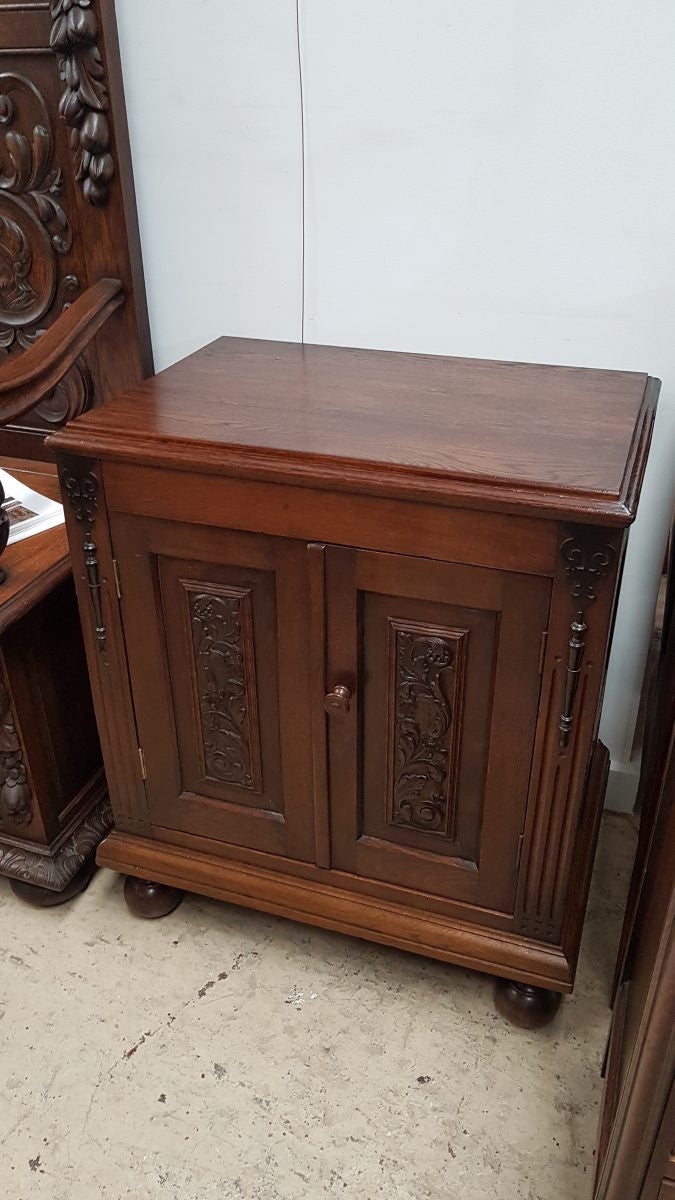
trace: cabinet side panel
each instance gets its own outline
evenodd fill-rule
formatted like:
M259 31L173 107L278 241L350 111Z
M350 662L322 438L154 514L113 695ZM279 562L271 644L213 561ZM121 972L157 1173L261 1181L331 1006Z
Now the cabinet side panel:
M540 709L531 780L515 922L516 930L531 937L559 943L570 903L569 886L578 828L584 816L583 805L597 722L623 538L619 533L595 527L561 527L559 559L555 578L543 673ZM597 805L603 801L596 788L591 799ZM585 873L593 866L589 855ZM577 880L583 889L587 880Z
M76 590L80 612L95 710L116 826L121 830L147 834L150 828L127 668L126 649L120 617L101 466L96 460L61 455L59 469Z

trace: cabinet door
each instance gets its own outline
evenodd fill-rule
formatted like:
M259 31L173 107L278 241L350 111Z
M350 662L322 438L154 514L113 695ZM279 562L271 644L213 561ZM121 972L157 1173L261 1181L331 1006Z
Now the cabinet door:
M153 828L172 830L310 861L314 858L311 745L309 736L307 622L305 547L298 542L116 514L111 523L114 551L120 567L123 618L139 737L145 762L149 814Z
M548 616L550 583L542 578L428 560L338 548L326 550L328 752L332 865L337 868L504 912L513 911L521 834L523 829L540 686L541 647Z

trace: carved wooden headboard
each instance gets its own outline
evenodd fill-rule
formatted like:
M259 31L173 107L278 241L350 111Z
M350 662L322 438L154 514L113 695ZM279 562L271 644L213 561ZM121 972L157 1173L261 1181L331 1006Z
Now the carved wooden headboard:
M114 0L0 0L0 423L11 415L13 423L0 430L0 453L25 458L49 458L43 438L76 415L152 373L152 361L114 6ZM27 412L24 396L33 397Z

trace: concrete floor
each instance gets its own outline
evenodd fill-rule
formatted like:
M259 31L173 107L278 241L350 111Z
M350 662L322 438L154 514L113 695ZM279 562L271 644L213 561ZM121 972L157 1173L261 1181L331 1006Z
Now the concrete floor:
M359 1200L590 1200L601 1064L608 1023L607 995L635 839L629 819L607 815L603 828L576 992L550 1028L530 1035L508 1026L492 1008L492 983L480 975L192 896L169 918L153 923L133 918L123 904L119 877L101 870L84 896L59 909L41 912L20 904L0 880L0 1197L4 1200L123 1200L316 1200L337 1197Z

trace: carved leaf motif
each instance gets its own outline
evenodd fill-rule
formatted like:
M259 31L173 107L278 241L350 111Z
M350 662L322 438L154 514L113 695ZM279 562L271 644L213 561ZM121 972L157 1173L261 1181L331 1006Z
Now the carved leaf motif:
M24 76L9 72L0 74L0 125L6 129L0 140L0 323L0 348L8 351L16 340L22 346L39 332L38 323L48 312L53 302L57 279L56 256L68 253L72 245L72 233L68 219L61 205L62 174L53 164L54 140L45 100L31 80Z
M201 718L205 767L211 777L231 785L259 791L261 784L258 756L251 752L251 722L258 722L255 707L255 683L252 677L253 663L247 661L245 652L242 604L247 592L230 595L219 593L191 592L189 601L195 659L199 706Z
M52 19L51 45L58 55L62 79L66 86L60 102L60 117L71 129L71 144L74 154L76 177L82 184L83 195L93 206L106 204L116 166L111 153L111 131L108 117L109 101L104 67L97 41L98 27L96 16L89 0L53 0L51 11Z
M56 427L64 424L87 410L91 405L93 394L93 384L89 370L84 359L80 356L56 387L34 410L34 415L50 426Z
M424 636L409 630L397 628L395 636L395 718L393 743L395 756L391 818L394 824L407 825L422 831L447 834L451 824L452 801L449 775L450 741L452 714L449 697L452 690L452 676L456 666L456 642L439 636Z

